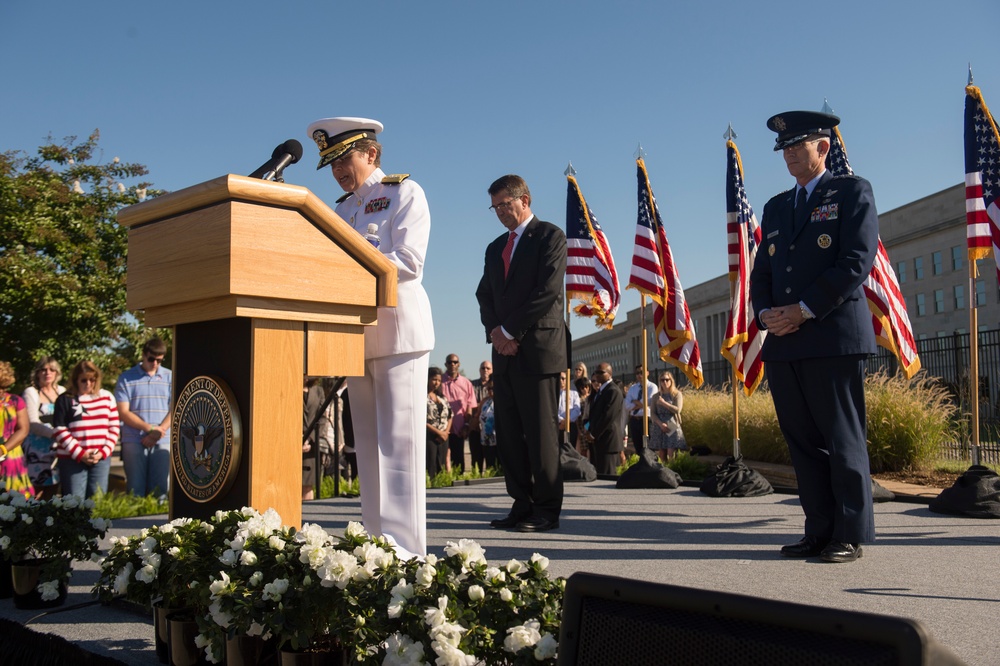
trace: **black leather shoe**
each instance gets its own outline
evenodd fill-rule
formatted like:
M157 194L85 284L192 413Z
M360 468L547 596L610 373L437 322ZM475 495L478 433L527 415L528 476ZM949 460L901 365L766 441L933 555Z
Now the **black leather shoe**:
M823 561L837 563L853 562L863 556L863 550L859 544L853 544L838 542L830 542L823 550L820 556Z
M511 529L515 527L524 520L523 517L518 517L510 514L504 518L491 520L490 523L491 527L498 529Z
M827 546L828 541L812 535L806 535L798 542L794 544L783 546L780 552L785 557L804 558L819 556Z
M536 516L524 520L518 523L515 529L520 532L542 532L552 530L559 527L558 519L550 520Z

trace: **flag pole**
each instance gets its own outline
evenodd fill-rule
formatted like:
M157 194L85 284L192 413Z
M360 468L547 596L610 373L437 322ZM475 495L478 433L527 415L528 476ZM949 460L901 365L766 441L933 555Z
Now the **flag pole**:
M735 460L740 457L739 413L739 380L735 363L731 364L733 411L733 456ZM736 292L736 283L730 281L730 303L732 303Z
M978 304L976 299L975 282L977 270L975 260L970 257L969 262L970 325L970 369L971 433L971 456L973 465L980 465L979 417L978 350Z
M733 458L740 458L739 413L739 381L736 364L731 364L733 404ZM733 141L737 136L730 122L724 137L728 142ZM730 278L730 303L732 304L735 297L737 284Z
M565 424L563 430L563 434L564 442L570 444L575 450L576 442L570 442L570 408L571 402L570 398L571 382L572 372L571 374L572 362L568 355L564 396L565 402ZM570 300L565 280L564 281L564 293L565 315L567 331L569 330L571 321L571 311ZM564 173L567 176L575 176L576 172L570 161Z
M642 376L641 383L641 391L643 403L643 453L648 449L649 430L648 428L649 422L649 409L647 383L648 377L648 367L647 363L648 353L646 321L646 298L645 294L640 292L641 303L640 314L640 322L642 334L641 339Z

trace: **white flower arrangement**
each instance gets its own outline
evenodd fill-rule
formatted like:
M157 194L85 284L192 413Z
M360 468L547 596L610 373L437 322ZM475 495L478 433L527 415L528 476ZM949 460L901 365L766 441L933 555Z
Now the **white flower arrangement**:
M94 502L73 495L57 496L45 500L29 498L18 492L2 492L0 496L0 555L14 563L27 560L40 560L42 564L37 590L43 601L51 601L59 596L60 588L71 576L71 560L87 561L99 552L99 543L111 525L110 521L93 517Z

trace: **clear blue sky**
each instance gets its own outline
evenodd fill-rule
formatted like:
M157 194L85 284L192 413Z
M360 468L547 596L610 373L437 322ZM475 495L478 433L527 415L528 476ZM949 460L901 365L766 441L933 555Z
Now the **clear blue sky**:
M410 173L428 193L433 226L424 279L433 307L438 342L430 361L441 366L447 353L458 352L469 375L488 354L474 296L486 245L503 230L488 206L487 186L497 177L511 171L527 178L538 217L565 226L566 164L572 161L585 196L608 234L624 287L628 280L636 212L635 150L640 142L683 284L689 288L726 271L724 132L731 121L743 157L749 198L758 215L769 197L792 184L764 122L773 113L794 109L819 110L826 97L838 115L853 168L872 182L879 210L886 211L963 181L962 114L968 64L995 114L1000 107L1000 43L988 28L1000 15L997 0L870 0L833 3L704 1L699 3L609 1L411 2L358 3L105 0L97 3L8 0L0 3L0 58L4 64L0 149L33 151L47 139L100 131L105 161L116 157L148 165L154 186L172 191L228 173L249 174L286 138L302 140L307 156L286 171L286 182L308 187L332 206L341 193L327 171L315 171L315 149L304 128L316 118L340 115L367 116L383 121L384 170ZM591 321L573 318L575 338L594 332ZM637 308L640 296L627 289L620 312ZM704 349L703 359L716 359L717 350Z

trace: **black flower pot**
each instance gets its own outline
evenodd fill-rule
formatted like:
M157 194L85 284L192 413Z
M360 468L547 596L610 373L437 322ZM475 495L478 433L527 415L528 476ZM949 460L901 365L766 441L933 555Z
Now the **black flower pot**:
M58 589L58 595L55 599L43 600L41 592L37 589L40 581L42 568L52 560L42 559L30 559L11 563L11 577L14 604L17 609L31 610L55 608L64 604L67 596L67 582L65 578L60 578Z

